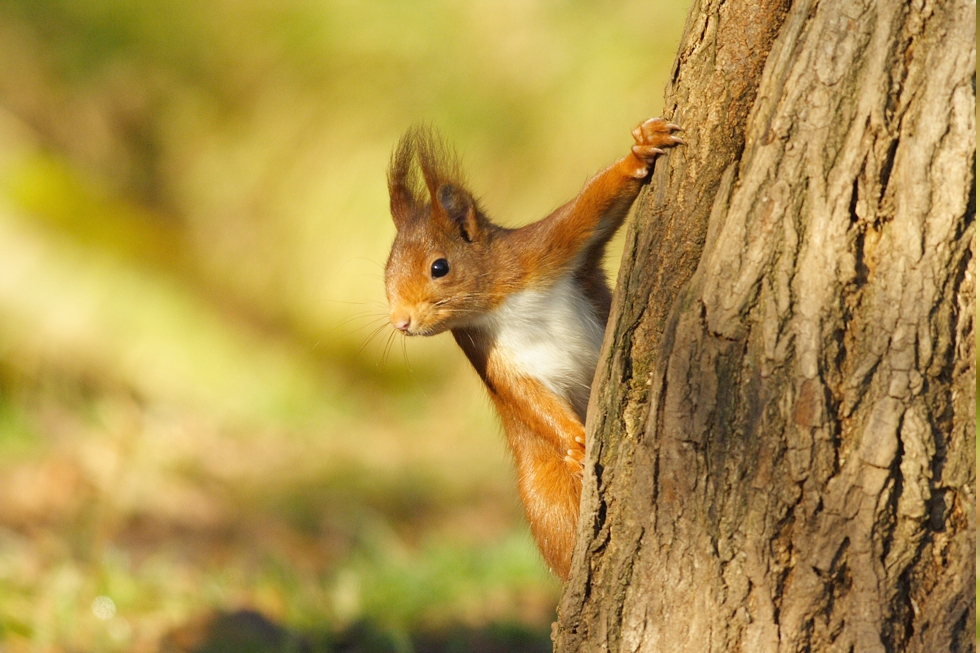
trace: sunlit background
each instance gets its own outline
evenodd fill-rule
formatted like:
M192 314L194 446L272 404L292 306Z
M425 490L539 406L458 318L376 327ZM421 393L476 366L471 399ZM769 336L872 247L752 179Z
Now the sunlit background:
M627 152L635 123L661 111L663 91L688 2L431 2L112 0L1 0L0 5L0 652L241 650L546 651L559 588L540 560L525 526L504 441L478 380L448 335L422 340L389 339L381 271L393 234L383 174L394 142L412 122L429 121L457 145L474 189L495 219L511 226L539 218L575 194L589 174Z

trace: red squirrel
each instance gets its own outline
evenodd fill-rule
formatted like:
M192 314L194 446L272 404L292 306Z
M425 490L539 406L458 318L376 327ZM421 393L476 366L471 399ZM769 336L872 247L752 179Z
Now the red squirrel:
M388 172L391 213L397 232L384 274L392 326L407 335L431 336L449 330L483 381L501 419L517 467L519 492L535 539L549 567L563 580L567 579L576 532L584 457L586 410L611 303L611 293L601 266L606 244L621 225L640 190L649 179L654 160L668 148L684 142L673 133L680 128L658 117L644 121L632 132L635 142L630 153L589 180L578 196L543 219L513 230L493 224L464 185L457 158L428 130L417 127L406 132L394 151Z

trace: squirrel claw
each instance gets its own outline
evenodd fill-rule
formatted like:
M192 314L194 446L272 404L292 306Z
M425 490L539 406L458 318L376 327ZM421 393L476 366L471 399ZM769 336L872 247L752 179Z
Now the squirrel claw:
M665 152L661 148L645 145L634 145L631 149L638 157L647 159L652 158L655 156L664 154Z
M673 132L682 130L681 126L667 122L662 118L654 118L644 121L631 132L637 144L633 148L633 153L639 158L650 162L656 156L664 153L663 148L673 147L677 145L686 145L685 141L678 136L674 136Z

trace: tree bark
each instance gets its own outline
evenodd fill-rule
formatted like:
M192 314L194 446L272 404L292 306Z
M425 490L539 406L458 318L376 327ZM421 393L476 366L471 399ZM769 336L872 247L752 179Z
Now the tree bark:
M961 0L760 0L754 3L694 0L667 94L666 115L685 128L688 145L662 159L627 231L627 244L589 412L589 442L578 539L554 634L556 651L747 651L928 651L973 650L975 613L975 4Z

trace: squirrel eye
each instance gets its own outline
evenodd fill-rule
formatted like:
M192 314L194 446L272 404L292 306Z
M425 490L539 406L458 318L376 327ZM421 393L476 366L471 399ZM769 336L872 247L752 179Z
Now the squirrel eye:
M431 274L432 278L437 278L445 276L449 271L450 269L448 261L444 258L440 258L433 262L431 266Z

